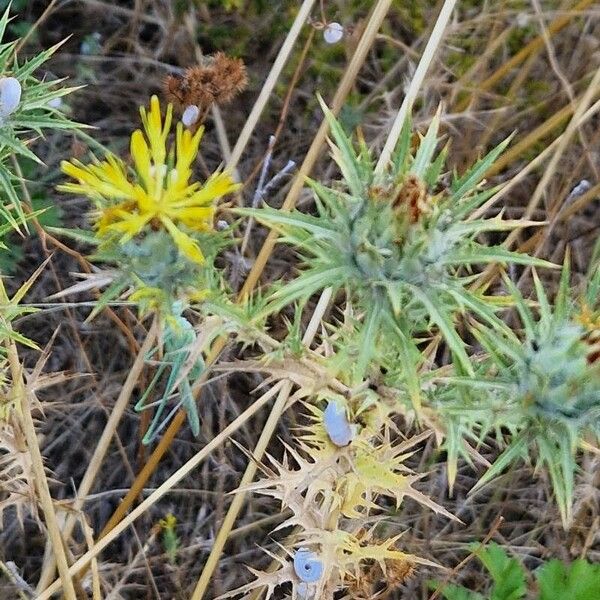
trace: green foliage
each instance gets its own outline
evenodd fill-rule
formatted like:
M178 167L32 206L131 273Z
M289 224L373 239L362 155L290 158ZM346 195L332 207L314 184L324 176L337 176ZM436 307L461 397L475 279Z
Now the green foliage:
M592 359L597 351L598 311L598 295L595 296L597 275L590 280L590 290L584 290L580 303L571 299L569 291L569 268L565 266L556 300L552 307L538 276L534 273L537 302L534 309L507 278L506 283L512 294L522 325L519 335L478 326L472 331L487 354L478 369L478 377L472 380L452 380L451 385L472 388L468 393L457 393L456 388L443 390L434 402L435 409L448 424L447 430L449 453L463 444L463 440L470 438L482 442L486 435L494 431L500 443L505 445L503 452L473 488L472 493L517 461L523 459L535 461L537 471L544 466L549 474L563 523L567 527L571 523L574 477L577 469L576 451L584 439L600 440L600 362ZM481 393L482 383L489 389L487 394Z
M470 292L466 286L473 280L469 271L478 265L491 262L535 264L544 265L548 263L497 247L486 247L477 240L482 232L501 231L533 225L529 222L504 220L499 217L488 219L471 219L471 213L490 196L490 192L477 188L486 171L507 144L501 144L460 177L455 176L447 188L440 183L446 148L437 153L439 114L433 121L416 149L411 149L410 122L406 126L392 163L383 173L375 172L373 159L363 142L356 148L330 112L324 107L335 144L331 143L332 155L341 172L342 180L327 187L315 181L308 181L315 197L317 216L297 212L287 213L265 207L257 210L238 210L239 214L251 216L280 232L282 242L294 246L302 256L303 267L297 278L272 292L270 309L273 313L294 302L303 303L312 295L328 287L346 292L347 301L363 312L360 351L357 361L356 378L364 377L378 347L396 348L405 357L416 353L415 339L440 333L450 349L458 372L473 375L473 369L456 324L458 317L467 309L483 322L495 328L507 329L495 315L495 306L480 294Z
M159 524L162 531L162 544L168 559L172 565L176 565L177 553L179 548L180 542L176 532L177 520L175 516L171 513L168 513L165 518L160 520Z
M169 318L165 325L165 330L161 336L163 347L162 357L157 362L158 367L152 380L135 406L135 411L153 410L153 415L151 423L143 439L143 444L149 444L160 434L180 407L186 410L192 433L197 436L200 430L199 418L195 401L192 392L192 382L198 379L204 370L204 363L201 352L202 348L198 348L196 334L190 322L182 316ZM157 401L148 402L148 399L165 374L164 390ZM178 393L178 402L167 414L163 416L171 397ZM149 358L158 353L158 349L154 349L150 354ZM194 349L197 355L193 355Z
M9 8L7 8L0 19L0 71L2 79L9 77L16 79L22 93L15 108L1 115L2 126L0 134L0 218L3 223L10 223L16 230L27 229L26 220L18 178L14 173L11 161L13 157L25 158L37 163L42 163L30 148L31 142L35 137L43 136L43 132L48 129L75 129L76 125L62 115L53 104L75 89L61 86L62 80L38 80L33 74L57 51L61 44L56 45L21 63L15 52L19 40L2 43L9 21Z
M490 576L489 590L486 595L471 591L464 587L452 584L445 586L439 582L429 582L430 587L434 589L441 586L442 597L448 600L521 600L527 596L527 572L517 559L509 557L505 549L492 542L487 547L477 550L476 554ZM579 558L569 565L555 559L544 564L534 572L537 585L536 600L596 600L600 595L600 566Z
M569 565L555 559L543 565L536 573L539 590L539 600L559 600L568 598L570 600L595 600L600 597L600 564L592 564L580 558Z

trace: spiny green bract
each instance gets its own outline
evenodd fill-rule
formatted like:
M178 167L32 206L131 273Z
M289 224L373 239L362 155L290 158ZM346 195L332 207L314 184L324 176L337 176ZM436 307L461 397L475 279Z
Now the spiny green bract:
M0 18L0 81L9 77L17 80L20 87L20 97L16 89L11 101L16 105L5 112L0 105L0 120L1 124L0 133L0 222L9 224L17 231L26 226L27 216L22 205L19 179L13 172L11 157L24 158L42 164L40 160L30 148L29 143L34 137L43 135L45 129L75 129L77 125L62 115L56 105L62 97L78 88L59 86L63 80L39 80L33 75L54 53L61 46L62 42L36 55L21 64L17 58L16 51L19 41L2 42L9 20L10 6Z
M473 212L496 191L478 188L487 170L509 141L502 143L460 177L455 176L447 187L442 171L448 148L436 154L440 117L438 113L413 153L411 125L407 122L391 164L381 172L376 169L371 154L363 141L355 148L329 110L323 105L335 144L331 143L333 157L340 169L343 180L328 187L314 181L308 181L315 195L317 214L287 213L266 207L256 210L238 210L242 214L251 215L281 233L282 241L298 248L304 265L296 279L281 286L271 296L270 309L274 312L295 301L303 301L324 288L345 289L349 301L363 314L360 348L357 364L358 377L364 376L378 346L389 345L397 349L410 377L414 404L419 405L415 368L408 356L416 354L416 339L435 333L441 334L452 354L457 368L461 373L473 375L473 368L455 324L457 317L466 310L485 323L499 329L507 329L496 316L493 301L465 287L474 279L472 268L485 263L520 263L544 265L548 263L495 246L489 248L478 241L483 232L510 230L535 224L530 222L505 220L499 216L489 219L473 218Z
M492 431L506 448L475 486L475 491L516 461L532 457L538 468L545 467L549 474L564 526L568 527L572 520L572 505L577 449L586 441L597 443L600 439L600 325L597 289L600 278L597 270L578 303L571 299L569 291L569 269L565 265L556 301L551 305L538 276L534 273L537 302L535 311L510 281L505 279L515 301L523 330L516 334L477 328L474 332L487 355L478 368L478 376L470 381L465 378L459 385L471 388L468 392L442 390L432 405L445 422L449 457L455 470L457 453L467 454L463 441L469 438L481 441Z
M92 258L97 261L119 265L118 269L106 272L113 278L111 284L101 296L92 316L96 314L110 302L129 289L136 291L129 298L137 302L141 314L145 314L157 309L162 316L173 315L172 307L177 300L183 300L189 303L213 296L219 296L222 285L221 275L214 262L219 251L231 242L229 232L216 232L197 234L206 260L201 266L185 259L171 240L169 234L163 231L152 231L139 240L130 241L122 245L101 244Z

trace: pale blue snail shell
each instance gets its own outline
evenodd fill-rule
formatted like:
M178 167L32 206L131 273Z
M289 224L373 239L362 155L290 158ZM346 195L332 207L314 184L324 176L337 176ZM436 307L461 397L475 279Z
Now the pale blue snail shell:
M13 113L17 109L20 102L22 89L19 81L13 77L3 77L0 81L0 116L5 117Z
M340 447L346 446L353 440L355 433L355 428L349 423L344 406L334 401L330 401L327 406L324 412L323 420L326 431L333 444Z
M200 115L200 110L198 106L194 105L188 105L185 109L182 115L181 120L185 127L190 128L195 124L198 119Z
M323 565L316 553L305 548L301 548L294 554L293 564L294 570L299 579L303 582L308 584L317 582L321 577L323 573Z

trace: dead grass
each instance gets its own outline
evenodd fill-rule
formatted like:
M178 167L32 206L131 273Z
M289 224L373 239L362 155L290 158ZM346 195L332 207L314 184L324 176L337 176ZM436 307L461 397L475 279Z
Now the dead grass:
M35 422L56 516L78 524L66 538L70 562L97 554L96 586L104 599L190 598L222 522L249 461L228 438L252 451L270 419L255 389L262 379L254 373L233 372L204 384L200 398L201 436L194 440L180 417L158 449L141 447L142 418L129 407L114 423L114 436L79 498L75 499L148 330L126 306L114 306L91 323L84 322L94 298L69 297L50 303L45 298L74 284L71 273L81 271L87 249L70 244L68 250L35 236L25 240L13 283L25 280L50 253L52 257L27 301L45 305L44 311L21 319L18 329L43 345L58 330L45 371L75 375L37 393L45 408ZM137 107L161 89L163 77L194 64L198 48L205 53L234 48L247 64L250 87L226 109L220 134L213 118L208 118L200 174L226 161L231 147L240 177L247 180L242 199L250 203L255 181L248 181L267 151L269 135L280 129L272 161L278 171L291 159L323 179L333 174L323 151L316 91L330 101L338 90L338 108L349 91L367 141L382 149L442 3L418 2L423 24L398 2L392 3L382 35L365 49L366 61L358 73L345 70L367 22L366 2L323 2L327 17L353 26L355 32L337 52L325 46L319 31L310 39L305 60L298 66L310 26L299 31L277 63L277 56L300 3L283 2L281 8L256 14L253 1L239 14L197 2L198 7L177 16L174 3L161 0L111 1L53 3L21 52L25 54L73 35L51 63L52 76L68 76L89 84L69 101L76 119L97 127L97 140L123 153L123 140L137 121ZM445 106L444 126L452 145L452 160L459 169L516 129L516 138L491 180L498 184L525 172L489 211L504 209L514 218L533 213L537 219L557 217L543 233L521 232L511 243L558 262L570 244L576 273L584 273L600 224L598 116L594 111L574 127L587 89L589 106L595 106L600 90L589 87L600 66L600 11L590 2L539 0L534 3L500 0L493 2L461 2L416 97L413 109L417 126L427 123L441 101ZM403 539L406 550L452 567L465 558L469 542L485 538L499 514L504 519L492 536L533 567L546 557L600 559L600 509L594 487L598 482L598 457L587 456L579 479L576 524L566 536L550 498L549 483L531 479L530 468L515 469L474 497L466 496L478 477L477 469L462 464L452 498L447 498L443 458L429 440L412 466L431 473L420 489L464 521L464 527L435 517L408 500L389 521L390 534L409 528ZM216 562L206 597L211 599L249 579L244 563L260 568L268 566L256 544L275 549L269 533L282 517L268 500L248 495L239 506L220 560ZM0 600L43 591L55 578L49 545L52 529L27 516L22 524L7 510L0 536L0 559L5 566L13 563L25 583L0 584ZM60 159L84 151L80 141L54 135L36 145L46 164L42 183L68 226L85 225L87 204L51 192ZM255 265L249 280L254 285L287 274L292 256L256 225L246 249L245 264ZM179 546L176 564L168 562L158 523L169 511L176 515ZM308 206L300 185L284 180L267 200L274 206ZM274 62L278 64L271 98L264 96L240 144L236 142ZM275 455L296 419L292 411L271 422ZM428 598L425 570L409 581L396 598ZM116 534L108 533L124 516L111 519L125 496L138 511ZM458 578L475 586L484 584L474 560L459 571ZM30 2L18 20L37 21L48 7L46 2ZM75 578L75 587L94 597L91 574L83 570ZM224 361L238 355L238 349L224 339L213 358ZM92 542L79 524L88 522L97 544L101 531L106 549L87 552ZM586 178L593 190L578 199L568 199L572 189ZM152 375L144 370L132 384L134 397ZM38 359L34 352L23 351L20 356L31 369ZM93 55L81 51L96 32L99 36ZM571 133L537 159L565 130ZM489 460L498 453L493 446L483 450ZM164 487L178 468L181 478ZM34 195L41 186L34 181L29 188ZM312 17L321 18L316 2Z

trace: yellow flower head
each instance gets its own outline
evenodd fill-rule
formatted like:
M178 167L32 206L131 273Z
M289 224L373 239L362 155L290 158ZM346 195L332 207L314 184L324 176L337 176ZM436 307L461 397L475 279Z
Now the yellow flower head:
M176 125L175 162L167 160L174 152L167 148L167 138L171 128L172 107L169 103L163 123L158 97L152 96L148 113L144 107L140 108L143 130L137 129L131 136L130 149L134 165L135 177L131 181L125 164L114 155L108 155L104 161L86 165L76 160L62 162L62 171L78 182L58 186L61 190L86 196L104 205L97 223L98 235L102 237L116 232L122 244L140 233L147 227L162 228L168 232L181 252L193 262L202 263L204 258L199 246L181 227L198 232L212 230L215 200L239 188L227 172L215 172L203 185L198 182L190 183L193 162L197 154L203 131L201 127L194 135L180 123Z

